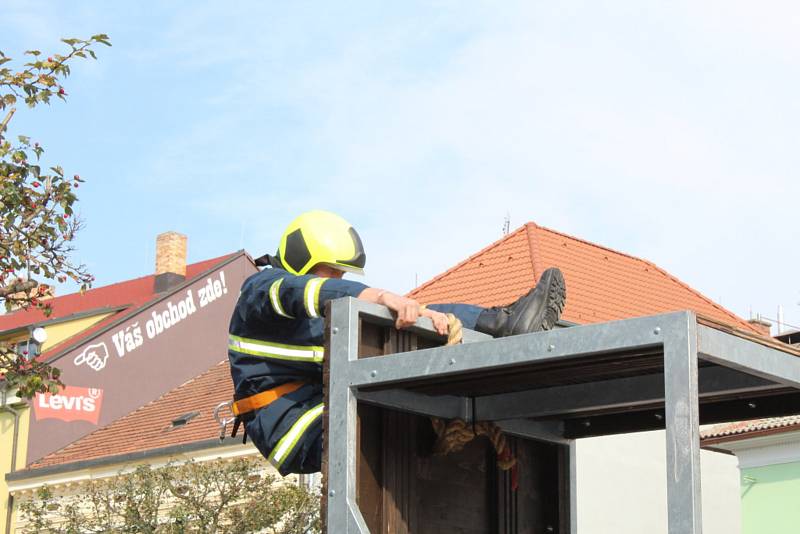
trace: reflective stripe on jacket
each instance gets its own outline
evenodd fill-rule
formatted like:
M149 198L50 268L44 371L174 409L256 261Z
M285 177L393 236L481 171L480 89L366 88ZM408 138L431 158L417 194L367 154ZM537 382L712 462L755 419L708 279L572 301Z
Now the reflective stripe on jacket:
M322 411L321 394L324 324L322 317L328 300L349 296L357 297L367 286L355 281L323 278L310 275L295 276L282 269L271 267L252 275L244 283L230 322L228 352L236 399L242 399L289 382L304 381L309 385L288 394L260 410L258 432L247 431L258 448L282 473L293 472L288 464L310 428L318 428Z

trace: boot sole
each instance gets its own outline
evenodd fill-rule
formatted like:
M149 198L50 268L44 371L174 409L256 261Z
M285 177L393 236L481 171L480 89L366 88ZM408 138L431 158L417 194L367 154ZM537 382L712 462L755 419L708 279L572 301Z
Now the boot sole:
M547 293L546 309L543 317L535 331L548 330L552 329L558 321L564 309L566 300L566 285L561 271L556 268L548 268L542 275L541 279L548 277L550 278Z
M509 325L508 330L500 335L516 335L552 329L559 319L565 305L566 289L563 275L558 268L549 268L543 272L537 284L525 298L535 299L540 298L536 311L531 315L527 315L524 310L519 310L520 314L513 323ZM529 307L533 302L522 304ZM519 301L513 305L518 305Z

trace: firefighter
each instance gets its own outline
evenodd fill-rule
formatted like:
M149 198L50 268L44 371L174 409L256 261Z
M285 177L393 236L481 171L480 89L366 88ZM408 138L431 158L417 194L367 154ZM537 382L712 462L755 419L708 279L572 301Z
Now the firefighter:
M245 425L246 433L260 451L284 476L290 473L312 473L320 470L322 451L322 403L323 315L327 301L349 296L386 306L396 314L396 328L411 327L420 316L429 317L438 333L444 335L449 331L446 313L454 313L466 327L498 337L553 328L564 306L565 292L563 277L558 269L548 269L541 277L537 286L510 306L487 309L465 304L440 304L421 308L418 301L355 281L341 279L346 272L363 274L366 257L359 235L352 226L338 215L322 211L312 211L300 215L288 226L281 239L277 256L265 255L255 261L264 268L244 281L229 327L229 358L234 388L233 412Z

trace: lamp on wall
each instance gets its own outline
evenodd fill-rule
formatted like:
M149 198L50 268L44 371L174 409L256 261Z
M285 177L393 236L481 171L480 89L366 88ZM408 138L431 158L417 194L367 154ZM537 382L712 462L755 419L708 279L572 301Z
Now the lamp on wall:
M19 343L17 352L20 353L21 349L21 355L27 359L31 359L41 353L41 348L43 344L47 339L47 333L45 329L41 327L35 327L30 333L29 339L24 343Z
M38 327L33 330L31 335L32 339L36 341L37 343L42 344L47 340L47 334L46 330L42 327Z

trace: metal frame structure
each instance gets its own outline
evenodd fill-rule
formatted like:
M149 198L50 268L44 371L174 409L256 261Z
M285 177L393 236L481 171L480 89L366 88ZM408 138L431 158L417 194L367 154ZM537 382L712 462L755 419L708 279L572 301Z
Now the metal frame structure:
M357 403L362 402L435 417L496 421L508 434L570 446L569 531L577 532L575 492L575 433L565 421L580 421L581 414L611 414L616 417L628 417L638 407L649 407L648 427L625 425L603 431L607 434L653 428L653 421L666 430L668 529L669 534L701 534L699 429L700 403L717 399L767 398L771 394L791 395L800 388L800 357L699 323L693 312L681 312L574 327L497 339L466 330L464 344L358 359L360 321L388 324L393 318L387 309L348 297L331 303L329 340L327 525L330 533L365 534L369 532L356 502L356 461ZM421 380L443 380L477 373L559 362L580 367L600 355L619 354L620 362L625 362L625 355L643 348L663 355L663 373L604 378L565 385L475 397L421 394L406 387ZM754 417L741 402L724 415L730 419ZM433 333L431 322L423 318L413 327L422 332ZM791 399L797 408L797 397L775 397Z

